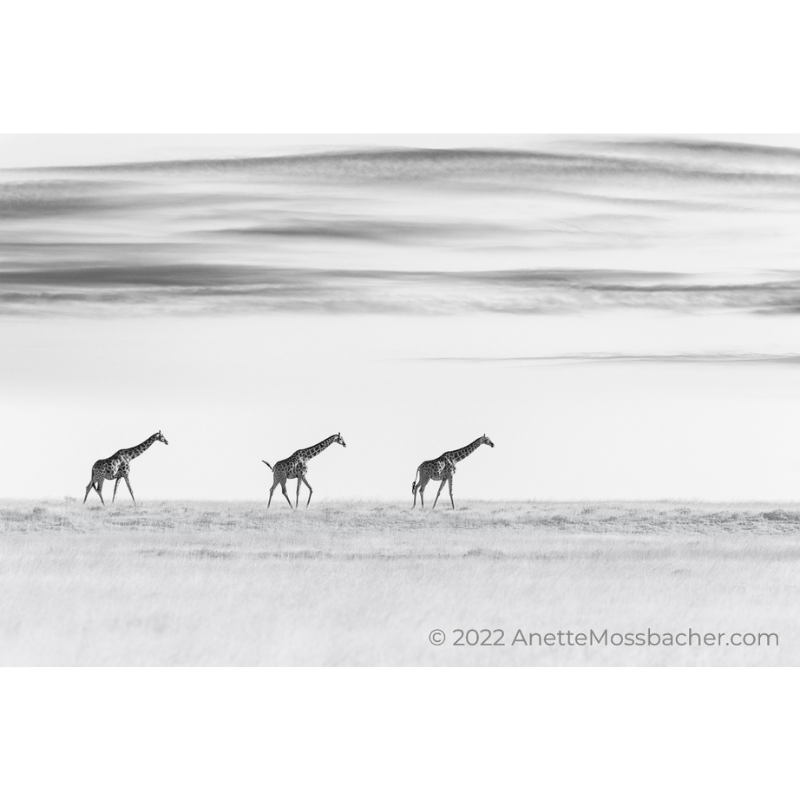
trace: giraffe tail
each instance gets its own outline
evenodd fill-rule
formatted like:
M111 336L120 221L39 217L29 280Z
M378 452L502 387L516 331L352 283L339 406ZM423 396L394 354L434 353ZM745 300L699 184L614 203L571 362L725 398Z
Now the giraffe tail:
M417 485L417 480L416 480L419 474L419 467L417 471L415 474L415 478L413 482L412 483L412 495L415 494Z
M264 460L261 461L266 464L270 469L272 471L273 469L271 465L267 462Z

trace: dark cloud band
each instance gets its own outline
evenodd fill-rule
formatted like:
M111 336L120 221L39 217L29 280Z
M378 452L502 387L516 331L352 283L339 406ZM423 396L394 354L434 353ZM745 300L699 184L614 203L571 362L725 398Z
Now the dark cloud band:
M680 274L632 272L612 270L536 270L464 272L337 269L319 270L280 267L264 268L218 264L165 264L146 266L122 260L115 265L77 266L71 263L0 269L0 311L57 309L57 303L126 306L152 306L154 310L234 312L240 310L283 312L432 314L487 313L526 314L576 313L623 308L635 308L699 312L735 310L759 313L800 313L800 279L793 277L741 284L689 283Z

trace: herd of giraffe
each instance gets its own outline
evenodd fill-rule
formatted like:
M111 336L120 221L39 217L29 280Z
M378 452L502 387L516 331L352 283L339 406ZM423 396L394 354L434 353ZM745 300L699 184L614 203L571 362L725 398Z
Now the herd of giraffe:
M434 509L444 486L447 482L452 508L455 509L453 494L453 477L456 471L456 465L483 444L494 447L493 443L485 434L468 445L459 449L445 452L436 459L422 462L418 467L412 486L413 503L412 508L416 507L417 491L419 493L421 505L424 509L424 489L431 480L441 482L433 504ZM166 438L159 431L135 447L118 450L109 458L97 460L92 467L91 479L86 488L84 504L93 488L103 503L102 488L105 480L115 480L112 504L115 499L119 481L124 479L134 503L136 503L129 479L131 461L143 453L156 441L168 444ZM305 484L309 491L306 508L309 504L313 490L306 478L308 461L334 443L347 447L341 435L337 433L311 447L299 449L287 458L276 462L274 466L263 460L273 473L273 483L269 494L268 509L275 489L279 485L291 509L292 505L287 492L286 484L288 480L297 479L297 487L295 509L299 506L300 485Z

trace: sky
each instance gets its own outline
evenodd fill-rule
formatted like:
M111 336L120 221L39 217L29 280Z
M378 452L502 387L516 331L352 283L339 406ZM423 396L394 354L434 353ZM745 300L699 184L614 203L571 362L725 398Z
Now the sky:
M130 479L138 498L265 499L271 480L265 465L341 431L348 448L333 445L308 466L315 502L362 497L407 502L418 463L487 434L497 447L480 449L459 465L453 493L460 499L793 501L800 498L800 461L793 421L800 393L800 274L795 263L800 244L800 137L582 136L86 136L0 136L0 497L82 497L93 462L162 430L170 446L158 444L134 462Z

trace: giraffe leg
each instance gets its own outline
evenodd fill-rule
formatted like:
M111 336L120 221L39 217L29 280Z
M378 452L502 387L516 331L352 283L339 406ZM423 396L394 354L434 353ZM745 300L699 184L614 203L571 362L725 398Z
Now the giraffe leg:
M119 482L121 479L119 476L115 481L114 490L112 498L112 504L114 503L117 490Z
M452 509L455 510L454 502L453 497L453 480L452 475L449 479L448 477L448 483L449 493L451 501Z
M104 506L105 504L102 495L102 489L104 481L104 478L99 478L96 482L94 486L95 490L98 494L100 498Z
M136 505L136 501L131 486L128 476L126 475L124 479L128 488L133 501L134 505Z
M87 485L86 490L86 491L83 503L85 504L86 501L91 490L94 486L95 481L94 476L92 473L92 477L89 484Z
M433 504L433 508L435 509L436 503L441 492L445 484L445 479L441 479L440 486Z
M312 493L313 495L313 490L307 480L303 476L303 483L307 486L309 490L309 494L307 503L307 507L309 506L311 498Z
M299 498L300 490L302 482L302 477L297 477L296 503L295 507L296 509L299 505Z
M270 506L271 502L274 491L280 482L278 479L274 479L274 482L270 490L268 505L268 509Z
M291 501L288 495L286 487L286 484L285 479L281 484L282 492L286 499L290 507L291 508L292 508Z
M424 509L424 491L427 485L428 480L423 481L421 480L418 486L419 495L421 504L421 508Z

